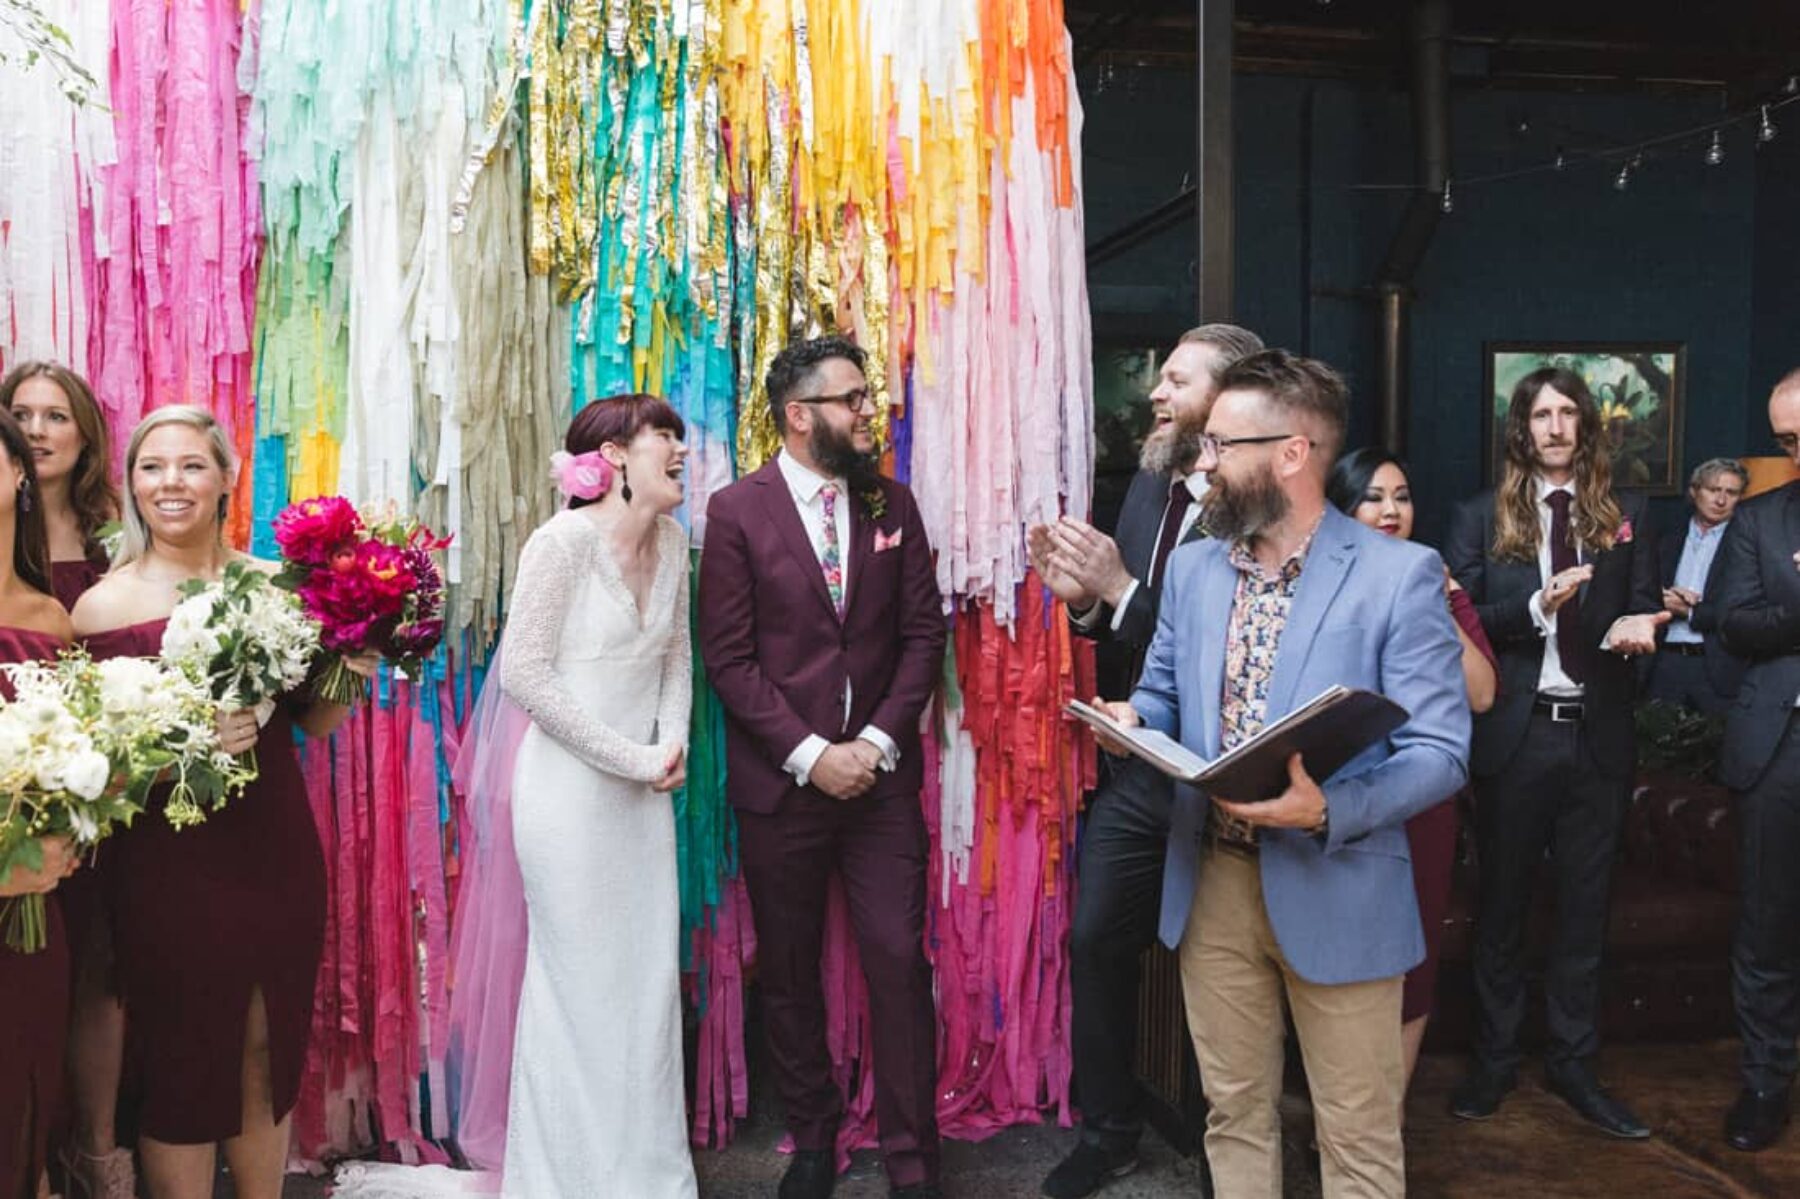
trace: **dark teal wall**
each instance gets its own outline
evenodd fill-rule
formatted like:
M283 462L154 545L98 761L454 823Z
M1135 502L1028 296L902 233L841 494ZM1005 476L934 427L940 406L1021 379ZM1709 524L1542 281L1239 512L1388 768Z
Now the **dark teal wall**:
M1749 386L1750 397L1745 436L1758 453L1771 453L1765 399L1777 380L1800 365L1800 144L1800 113L1785 123L1784 134L1757 156L1755 248L1753 299L1753 337ZM1800 106L1786 110L1793 115Z
M1487 340L1681 341L1688 346L1683 461L1763 449L1760 407L1781 364L1800 365L1800 122L1758 153L1747 126L1728 133L1726 163L1707 168L1698 144L1648 159L1625 192L1612 188L1613 169L1589 165L1486 186L1459 186L1418 276L1412 328L1410 448L1423 537L1441 534L1450 504L1477 489L1481 478L1482 343ZM1345 373L1357 398L1356 441L1373 437L1377 330L1374 303L1356 294L1371 285L1405 202L1404 192L1361 189L1358 184L1405 182L1411 177L1410 104L1405 93L1338 81L1251 76L1238 83L1236 287L1239 319L1271 341L1326 359ZM1716 119L1721 103L1712 97L1499 92L1457 88L1452 97L1452 174L1470 177L1550 161L1557 148L1628 143ZM1084 78L1087 226L1092 240L1179 189L1193 157L1192 80L1184 74L1144 71L1129 88L1122 70L1104 92ZM1188 223L1093 271L1096 337L1162 340L1188 323L1194 308L1192 225Z

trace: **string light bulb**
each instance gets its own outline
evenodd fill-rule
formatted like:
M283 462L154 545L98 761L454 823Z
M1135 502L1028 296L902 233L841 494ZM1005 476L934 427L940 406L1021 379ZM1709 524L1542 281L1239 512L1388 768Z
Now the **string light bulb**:
M1760 108L1760 120L1757 138L1758 144L1765 144L1773 140L1777 135L1777 129L1771 118L1769 106L1765 104Z
M1638 161L1638 157L1634 156L1624 163L1614 180L1613 187L1617 190L1622 192L1628 189L1634 167Z
M1563 147L1557 146L1554 163L1554 168L1559 171L1564 169L1566 164L1566 157Z
M1451 181L1447 178L1443 186L1439 207L1442 213L1449 214L1454 211L1454 204Z
M1711 142L1705 154L1705 164L1715 167L1721 165L1725 157L1721 131L1715 130L1712 135Z

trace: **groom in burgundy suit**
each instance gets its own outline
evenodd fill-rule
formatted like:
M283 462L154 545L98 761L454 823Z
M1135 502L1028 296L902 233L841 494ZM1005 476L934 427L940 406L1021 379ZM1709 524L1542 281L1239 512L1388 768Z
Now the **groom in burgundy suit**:
M928 839L919 804L924 766L918 724L941 672L946 630L930 549L916 503L906 487L878 475L871 421L877 410L862 369L864 353L844 338L827 337L788 346L770 365L766 391L784 447L773 461L711 497L701 563L698 632L705 666L727 712L729 791L738 815L740 856L757 926L759 980L775 1078L797 1150L779 1188L780 1199L824 1199L835 1185L835 1137L843 1106L828 1056L820 964L827 883L834 870L841 876L866 978L872 1015L876 1117L894 1196L937 1197L939 1146L934 1104L936 1070L932 978L922 948Z

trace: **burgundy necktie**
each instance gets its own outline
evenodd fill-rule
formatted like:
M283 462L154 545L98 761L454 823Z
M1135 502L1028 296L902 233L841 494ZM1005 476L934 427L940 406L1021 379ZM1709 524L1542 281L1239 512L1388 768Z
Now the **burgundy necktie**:
M1148 584L1153 587L1160 586L1166 561L1179 539L1183 519L1194 498L1183 477L1172 480L1161 529L1152 562Z
M1580 593L1578 588L1556 611L1556 639L1562 668L1572 681L1581 684L1585 682L1587 657L1580 630ZM1567 491L1556 490L1548 493L1544 500L1551 508L1550 548L1551 574L1555 575L1577 565L1577 555L1570 537L1570 508L1573 496Z

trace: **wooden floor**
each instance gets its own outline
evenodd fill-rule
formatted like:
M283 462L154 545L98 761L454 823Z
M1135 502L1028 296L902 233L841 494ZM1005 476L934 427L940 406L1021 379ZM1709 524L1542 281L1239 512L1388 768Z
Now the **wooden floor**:
M1792 1130L1770 1150L1748 1155L1729 1148L1722 1139L1722 1116L1737 1092L1735 1041L1708 1045L1638 1045L1609 1051L1602 1062L1602 1080L1656 1131L1648 1142L1619 1142L1588 1130L1559 1100L1545 1092L1534 1070L1491 1122L1471 1123L1456 1120L1446 1112L1447 1096L1460 1077L1462 1063L1452 1058L1429 1058L1422 1063L1408 1109L1409 1184L1414 1196L1523 1196L1532 1199L1676 1199L1753 1196L1789 1199L1800 1195L1800 1131Z
M1460 1077L1463 1063L1455 1057L1426 1057L1409 1100L1407 1135L1410 1196L1432 1199L1489 1199L1800 1199L1800 1128L1792 1129L1773 1149L1751 1156L1729 1149L1721 1139L1722 1114L1736 1092L1735 1042L1705 1045L1636 1045L1607 1051L1601 1074L1612 1090L1656 1130L1648 1142L1618 1142L1591 1130L1542 1089L1534 1064L1494 1120L1475 1124L1455 1120L1445 1111L1449 1093ZM1055 1128L1015 1128L980 1144L958 1142L945 1145L944 1192L951 1199L1026 1199L1037 1194L1043 1175L1073 1143L1073 1131ZM775 1149L781 1131L764 1086L757 1087L754 1113L729 1151L695 1151L701 1194L706 1199L761 1199L773 1195L786 1161ZM1101 1199L1197 1199L1199 1167L1152 1136L1144 1146L1140 1171L1103 1189ZM1304 1101L1296 1097L1285 1104L1287 1199L1314 1199L1321 1191L1308 1149L1311 1131ZM875 1154L861 1153L835 1193L842 1199L880 1199L889 1193ZM285 1192L286 1199L314 1199L327 1193L319 1180L291 1177Z

